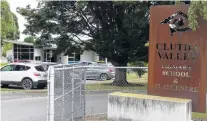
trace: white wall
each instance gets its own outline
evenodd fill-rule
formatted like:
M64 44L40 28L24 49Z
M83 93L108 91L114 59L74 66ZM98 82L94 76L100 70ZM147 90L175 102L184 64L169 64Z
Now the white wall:
M9 50L6 52L6 57L11 56L13 57L13 49Z
M99 61L99 57L96 52L90 51L84 51L83 54L80 55L80 61L88 61L97 62ZM64 54L62 53L58 55L57 56L57 63L68 64L68 56L64 56ZM44 57L44 55L42 49L36 48L34 50L34 58L35 60L35 56L41 56L41 61L43 61Z
M58 55L57 56L57 63L68 64L68 56L64 56L64 54L62 53Z
M99 59L99 57L98 57L96 52L90 51L84 51L82 55L81 53L80 60L81 61L88 61L97 62Z
M13 59L13 49L9 50L6 52L6 57L0 56L1 58L1 63L5 63L9 61L6 59L9 57L11 57L12 61Z
M95 62L98 62L99 60L99 56L96 52L95 54Z
M34 56L42 56L42 49L38 48L34 48Z
M99 57L96 52L90 51L84 51L83 54L80 55L80 61L88 61L97 62L99 61ZM34 61L39 62L43 61L44 57L44 53L42 48L34 48ZM68 64L68 56L64 56L64 54L62 53L58 55L57 56L57 63ZM10 51L7 51L7 55L12 55L13 57L13 53L12 50L8 50ZM41 58L41 60L40 61L36 60L35 59L36 56L40 56Z
M41 48L34 48L34 60L36 61L38 60L35 60L36 55L37 56L40 56L41 58L40 62L41 61L43 61L43 53Z
M108 120L117 121L193 121L191 120L192 106L192 101L189 99L183 99L167 97L156 96L139 94L125 93L117 92L113 92L115 93L110 93L108 97L108 113L107 111Z

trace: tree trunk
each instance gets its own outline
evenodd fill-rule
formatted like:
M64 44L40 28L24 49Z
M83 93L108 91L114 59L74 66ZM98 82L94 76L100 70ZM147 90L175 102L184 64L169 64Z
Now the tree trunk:
M117 68L115 72L115 79L112 84L112 85L119 86L124 86L128 84L126 76L127 69L126 68ZM124 65L126 67L127 64L124 64L122 66Z

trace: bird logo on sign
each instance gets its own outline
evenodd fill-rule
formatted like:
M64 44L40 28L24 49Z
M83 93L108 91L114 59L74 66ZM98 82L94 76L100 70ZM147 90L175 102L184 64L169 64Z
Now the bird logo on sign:
M177 12L173 14L167 18L161 21L160 24L169 24L170 32L171 32L171 36L172 36L177 32L184 32L188 30L190 30L190 28L187 24L188 16L184 13L180 11Z

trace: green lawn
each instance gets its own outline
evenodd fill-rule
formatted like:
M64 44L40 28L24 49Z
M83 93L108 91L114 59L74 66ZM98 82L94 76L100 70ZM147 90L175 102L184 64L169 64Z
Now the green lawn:
M192 114L192 118L196 118L207 119L207 107L206 109L206 113L197 113L193 112Z
M134 73L129 73L131 74L127 74L127 79L129 83L127 86L116 86L112 85L112 80L106 81L99 81L98 83L90 84L86 84L86 90L147 90L147 81L148 79L147 74L143 75L142 78L138 78L136 74Z
M112 83L113 81L112 80L104 81L98 81L97 83L91 84L86 84L86 90L147 90L148 76L148 74L147 73L142 76L142 78L138 78L136 74L137 73L129 73L131 74L127 74L127 79L130 84L127 86L113 86ZM207 88L206 91L207 93Z

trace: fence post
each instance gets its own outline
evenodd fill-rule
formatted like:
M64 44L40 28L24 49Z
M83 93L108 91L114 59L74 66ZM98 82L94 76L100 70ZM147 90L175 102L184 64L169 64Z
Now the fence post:
M85 118L86 114L86 101L85 96L86 98L85 94L86 92L85 91L86 77L86 69L88 68L84 67L84 78L83 82L84 80L83 85L83 90L84 98L83 96L84 102L84 106L83 104L84 108L84 115L83 115Z
M73 121L74 117L74 90L75 92L74 87L74 73L75 75L74 70L74 66L72 66L72 75L73 73L72 78L72 121Z
M50 119L49 116L50 118L50 69L49 67L47 74L47 121L51 120Z
M62 96L63 94L62 99L63 97L62 102L63 106L62 107L62 121L64 121L64 111L65 103L64 105L65 101L64 103L65 96L64 87L65 87L64 85L65 77L65 73L64 75L65 71L64 69L62 73L64 73L62 75L63 79L61 80L63 81L62 84ZM65 66L62 67L65 68Z
M54 67L52 66L50 66L47 73L48 77L47 75L48 89L48 98L47 102L48 102L47 106L48 108L47 113L48 111L47 116L48 114L47 118L47 121L54 121L54 72L55 74L54 69Z

